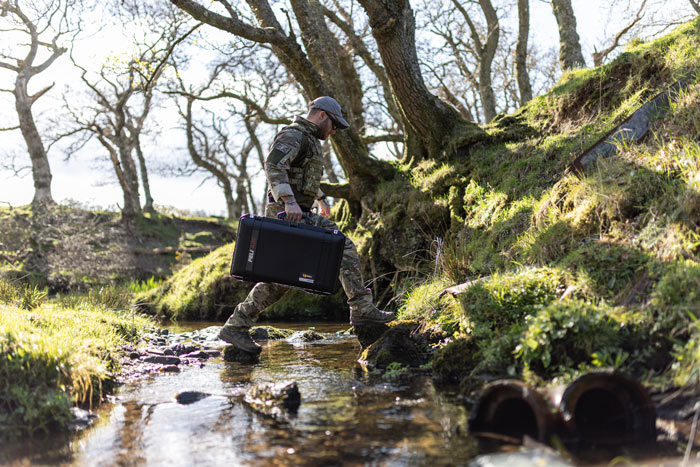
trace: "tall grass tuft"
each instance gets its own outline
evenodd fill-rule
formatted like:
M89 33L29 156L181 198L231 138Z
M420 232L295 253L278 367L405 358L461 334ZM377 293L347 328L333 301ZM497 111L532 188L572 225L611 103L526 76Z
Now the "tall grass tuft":
M54 300L35 301L30 309L20 307L22 301L15 299L15 303L0 304L0 440L40 434L63 429L70 416L70 406L75 405L89 405L101 398L106 390L105 383L110 382L118 368L118 357L122 344L137 339L140 333L153 326L152 321L124 310L113 311L103 304L95 305L83 300L80 307L71 307ZM0 289L6 297L12 285L0 280ZM21 291L17 291L16 297L21 296Z

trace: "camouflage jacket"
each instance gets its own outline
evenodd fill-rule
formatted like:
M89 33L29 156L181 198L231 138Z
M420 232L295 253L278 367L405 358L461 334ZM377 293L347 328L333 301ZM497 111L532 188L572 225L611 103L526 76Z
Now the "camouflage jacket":
M265 171L273 198L278 202L283 195L293 195L300 206L303 210L309 210L316 199L320 198L323 194L320 189L320 184L323 173L323 164L321 156L321 144L315 135L318 128L315 124L301 117L297 116L292 124L283 128L276 136L265 161Z

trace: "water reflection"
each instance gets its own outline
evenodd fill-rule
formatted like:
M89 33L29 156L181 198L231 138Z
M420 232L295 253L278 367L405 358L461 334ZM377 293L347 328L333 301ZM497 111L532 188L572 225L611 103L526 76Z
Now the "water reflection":
M185 367L181 373L159 375L121 388L115 403L105 408L100 422L70 443L70 457L60 455L44 458L44 463L58 465L339 465L465 465L476 453L476 444L464 434L467 414L461 404L448 394L437 392L428 378L416 378L397 384L373 380L355 365L360 346L355 339L328 334L329 338L318 342L303 344L280 341L266 343L258 364L252 366L211 360L202 367ZM295 415L278 418L259 415L242 402L243 396L251 384L279 382L296 381L302 396L302 405ZM181 391L201 391L212 395L187 405L177 404L171 396Z

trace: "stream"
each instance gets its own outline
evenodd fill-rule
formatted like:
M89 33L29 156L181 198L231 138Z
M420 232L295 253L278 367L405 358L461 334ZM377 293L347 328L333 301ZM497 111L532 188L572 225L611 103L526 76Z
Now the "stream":
M284 340L266 341L258 363L252 365L224 362L222 358L213 358L199 365L183 366L180 372L157 374L121 386L109 403L103 404L97 411L99 417L93 426L67 439L44 441L38 445L26 446L16 462L49 465L296 465L432 465L466 465L477 453L476 442L466 434L467 411L454 394L436 388L429 377L415 377L390 383L371 373L356 362L360 349L357 338L335 332L347 329L347 325L310 324L292 325L285 323L277 327L304 330L312 328L325 338L311 343ZM257 413L243 403L243 396L252 384L297 381L302 401L297 413L275 418ZM187 405L177 403L172 396L183 391L198 391L212 395ZM198 323L191 326L180 324L170 332L180 333L203 326Z

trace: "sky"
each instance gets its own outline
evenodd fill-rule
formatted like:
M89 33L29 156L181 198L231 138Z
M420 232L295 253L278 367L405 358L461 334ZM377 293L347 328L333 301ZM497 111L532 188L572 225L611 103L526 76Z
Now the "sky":
M106 163L94 163L94 151L99 151L100 147L95 145L68 160L58 151L52 151L49 155L53 175L52 192L56 201L75 200L85 207L116 209L123 204L123 196L113 172ZM221 190L212 179L206 181L203 173L184 177L161 176L154 172L149 174L152 192L156 205L173 206L183 210L214 215L224 215L226 206ZM601 0L573 0L573 6L577 17L579 33L586 58L589 62L594 42L606 34L605 29L614 27L602 11L609 2ZM8 171L0 169L0 205L24 205L30 203L34 193L31 173L27 170L21 178ZM531 0L531 41L558 45L558 35L554 18L549 4L541 0ZM169 124L166 115L162 117L164 130L157 148L145 148L148 154L155 154L156 164L165 164L185 155L182 140L170 130L175 124ZM108 54L116 53L112 47L118 46L119 41L114 39L116 32L108 33L103 31L98 35L90 36L81 44L82 56L98 63ZM32 91L39 90L46 81L59 76L64 78L56 86L68 86L79 78L66 56L53 65L49 74L33 81ZM16 132L0 132L3 149L15 152L20 160L23 156L29 162L21 135ZM12 96L6 93L0 93L0 127L13 123L14 101ZM41 112L40 101L46 108L57 103L46 96L36 103L39 110L38 119L45 118L50 111ZM0 70L0 87L9 88L8 79L10 74ZM673 5L687 5L683 0L666 1L670 12L674 11ZM262 141L264 148L270 142ZM1 152L0 157L8 157Z

